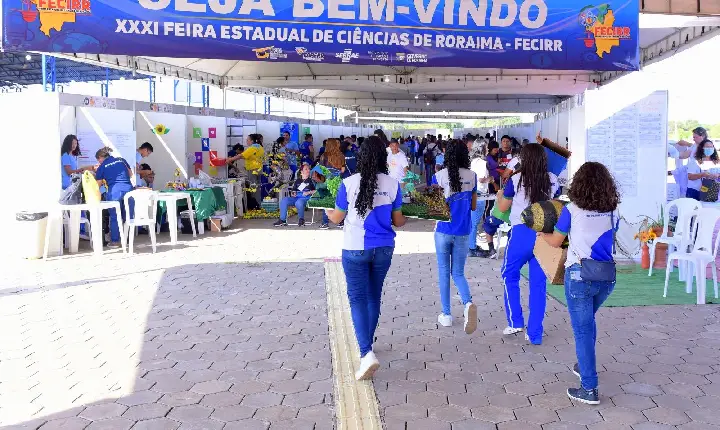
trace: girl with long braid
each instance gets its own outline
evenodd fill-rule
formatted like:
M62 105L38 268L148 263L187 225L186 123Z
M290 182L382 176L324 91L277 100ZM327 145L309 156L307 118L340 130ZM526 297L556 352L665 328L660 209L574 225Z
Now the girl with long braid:
M402 194L399 183L388 175L386 146L379 137L371 136L361 145L357 158L357 173L343 180L337 194L335 210L328 210L327 214L332 222L338 224L345 221L342 260L354 328L360 351L360 367L355 375L357 380L370 379L379 367L379 363L373 351L373 341L379 318L383 283L391 264L395 243L395 233L392 226L401 227L407 220L402 214Z
M520 295L520 272L522 267L529 262L529 316L525 338L533 344L542 344L543 322L546 304L546 276L533 253L537 235L535 231L524 225L521 218L522 211L531 204L552 199L559 188L557 177L548 171L547 154L542 146L530 144L522 148L520 155L522 162L520 169L510 177L497 203L501 212L510 209L511 232L510 230L501 273L504 284L504 302L508 324L502 334L509 335L522 331L525 326Z
M450 307L450 280L451 276L459 292L464 308L464 331L469 335L477 329L477 307L473 304L469 286L464 271L469 251L469 237L472 227L471 212L477 208L477 183L476 174L470 170L469 152L466 143L455 139L446 145L444 168L434 175L432 183L441 187L450 210L450 222L437 222L434 236L438 265L440 294L442 309L437 322L444 327L451 327L453 322Z

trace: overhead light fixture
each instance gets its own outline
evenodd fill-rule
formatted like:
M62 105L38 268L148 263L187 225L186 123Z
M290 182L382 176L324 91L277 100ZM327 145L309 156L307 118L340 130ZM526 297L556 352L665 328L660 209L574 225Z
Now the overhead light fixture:
M429 106L430 104L429 100L427 103L426 101L426 106Z
M386 75L383 80L385 81L383 82L390 82L390 76Z
M29 54L27 54L25 58L28 62L29 61L32 59L32 56Z
M419 95L417 94L413 97L416 99L420 98L419 97Z

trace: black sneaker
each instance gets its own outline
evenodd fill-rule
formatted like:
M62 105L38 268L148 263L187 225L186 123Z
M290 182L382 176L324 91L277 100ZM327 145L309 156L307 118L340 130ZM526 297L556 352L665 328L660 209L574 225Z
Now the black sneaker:
M579 378L581 378L581 376L578 363L576 363L573 365L572 372Z
M471 257L480 257L484 254L482 254L483 251L479 249L475 248L477 249L470 249L469 252L468 256Z
M337 228L344 228L344 221L339 224L337 224Z
M287 227L287 222L282 220L278 220L272 225L275 227Z
M586 390L583 388L567 388L567 394L570 399L582 403L590 405L597 405L600 403L598 389Z
M324 223L319 226L319 229L324 230L325 230L329 229L329 225L326 223Z
M299 219L298 222L298 227L303 227L305 224L305 220L303 219Z

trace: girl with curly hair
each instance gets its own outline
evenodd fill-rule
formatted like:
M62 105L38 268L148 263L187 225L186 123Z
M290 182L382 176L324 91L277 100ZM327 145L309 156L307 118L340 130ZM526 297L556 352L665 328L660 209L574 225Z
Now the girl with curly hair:
M566 393L571 399L587 404L599 404L598 385L595 348L596 340L596 328L595 315L604 302L614 289L616 283L612 282L583 281L581 273L581 261L587 259L609 262L614 260L613 253L614 232L618 230L619 218L617 210L620 200L617 187L608 169L602 164L595 162L587 162L575 173L568 193L571 203L563 208L553 234L537 234L553 247L560 247L567 237L569 241L564 284L568 310L575 340L576 352L578 362L573 366L573 372L580 378L581 388L569 388Z
M372 348L375 331L378 325L383 284L391 263L395 242L395 233L392 226L402 227L407 219L402 214L402 195L399 183L388 175L386 146L377 136L370 136L361 146L358 154L357 173L343 180L336 198L336 209L326 211L331 221L338 223L345 221L342 263L346 279L350 309L361 358L360 367L355 375L357 380L369 379L380 366Z
M342 152L340 140L333 138L326 140L325 150L320 159L319 164L327 168L333 175L345 177L346 167L345 154ZM323 219L319 229L325 230L329 228L329 219L325 213L323 213ZM341 223L336 226L341 228L345 225Z
M529 263L529 316L525 338L532 344L542 344L543 325L546 303L546 277L534 254L536 232L523 224L521 215L522 211L531 204L552 199L559 189L557 177L548 171L548 158L542 145L527 145L521 150L520 157L522 163L518 171L509 178L497 203L499 210L503 212L510 210L509 220L511 225L501 273L504 284L504 301L508 326L503 331L503 335L511 335L522 331L525 326L520 293L520 280L522 267Z
M473 333L477 327L477 306L473 304L469 286L464 271L469 251L469 236L472 229L471 212L477 209L477 181L476 174L470 170L470 159L467 145L458 139L448 142L445 152L444 168L434 175L432 183L441 187L450 211L450 222L437 222L434 237L438 264L439 284L442 311L438 318L438 323L444 327L452 327L453 320L450 308L450 280L451 276L460 295L464 309L464 329L467 334Z

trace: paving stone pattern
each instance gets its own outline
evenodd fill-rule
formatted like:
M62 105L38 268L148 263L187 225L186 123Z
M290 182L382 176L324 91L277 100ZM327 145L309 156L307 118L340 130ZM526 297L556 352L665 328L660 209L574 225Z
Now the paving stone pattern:
M157 283L153 276L129 275L115 285L99 283L44 289L42 293L0 294L0 320L5 328L0 338L0 423L4 428L81 429L130 429L173 430L332 429L334 420L325 290L322 263L304 263L185 265L164 270Z
M437 326L437 316L440 311L435 255L431 254L396 255L384 289L382 314L374 350L382 365L373 380L387 430L507 430L511 429L576 430L658 430L671 429L694 430L720 430L720 309L715 306L672 306L604 308L598 314L598 365L602 405L596 407L572 403L565 394L566 387L578 386L578 380L569 369L575 361L574 343L566 308L552 298L548 299L544 342L539 346L528 345L522 334L503 337L501 331L506 326L498 264L471 258L466 270L480 318L478 332L466 336L462 327L462 306L453 289L453 328L444 328Z
M96 259L85 253L42 262L19 262L3 266L0 291L0 427L29 429L176 430L332 429L334 424L332 367L329 354L325 285L322 258L338 256L342 232L307 229L272 229L267 221L243 222L236 231L189 240L182 235L180 244L171 248L162 234L156 255L141 237L134 258L115 252ZM383 312L375 350L382 364L374 383L386 429L431 430L583 429L596 430L720 430L720 312L716 306L668 306L601 309L598 318L598 363L602 404L597 407L571 404L563 392L578 381L568 368L574 361L574 347L566 308L549 298L543 346L529 346L522 335L501 336L505 323L498 261L470 259L467 271L480 316L479 330L471 337L463 334L461 303L453 296L454 328L438 328L436 320L439 309L432 227L426 223L411 222L399 232L395 257L385 288Z

